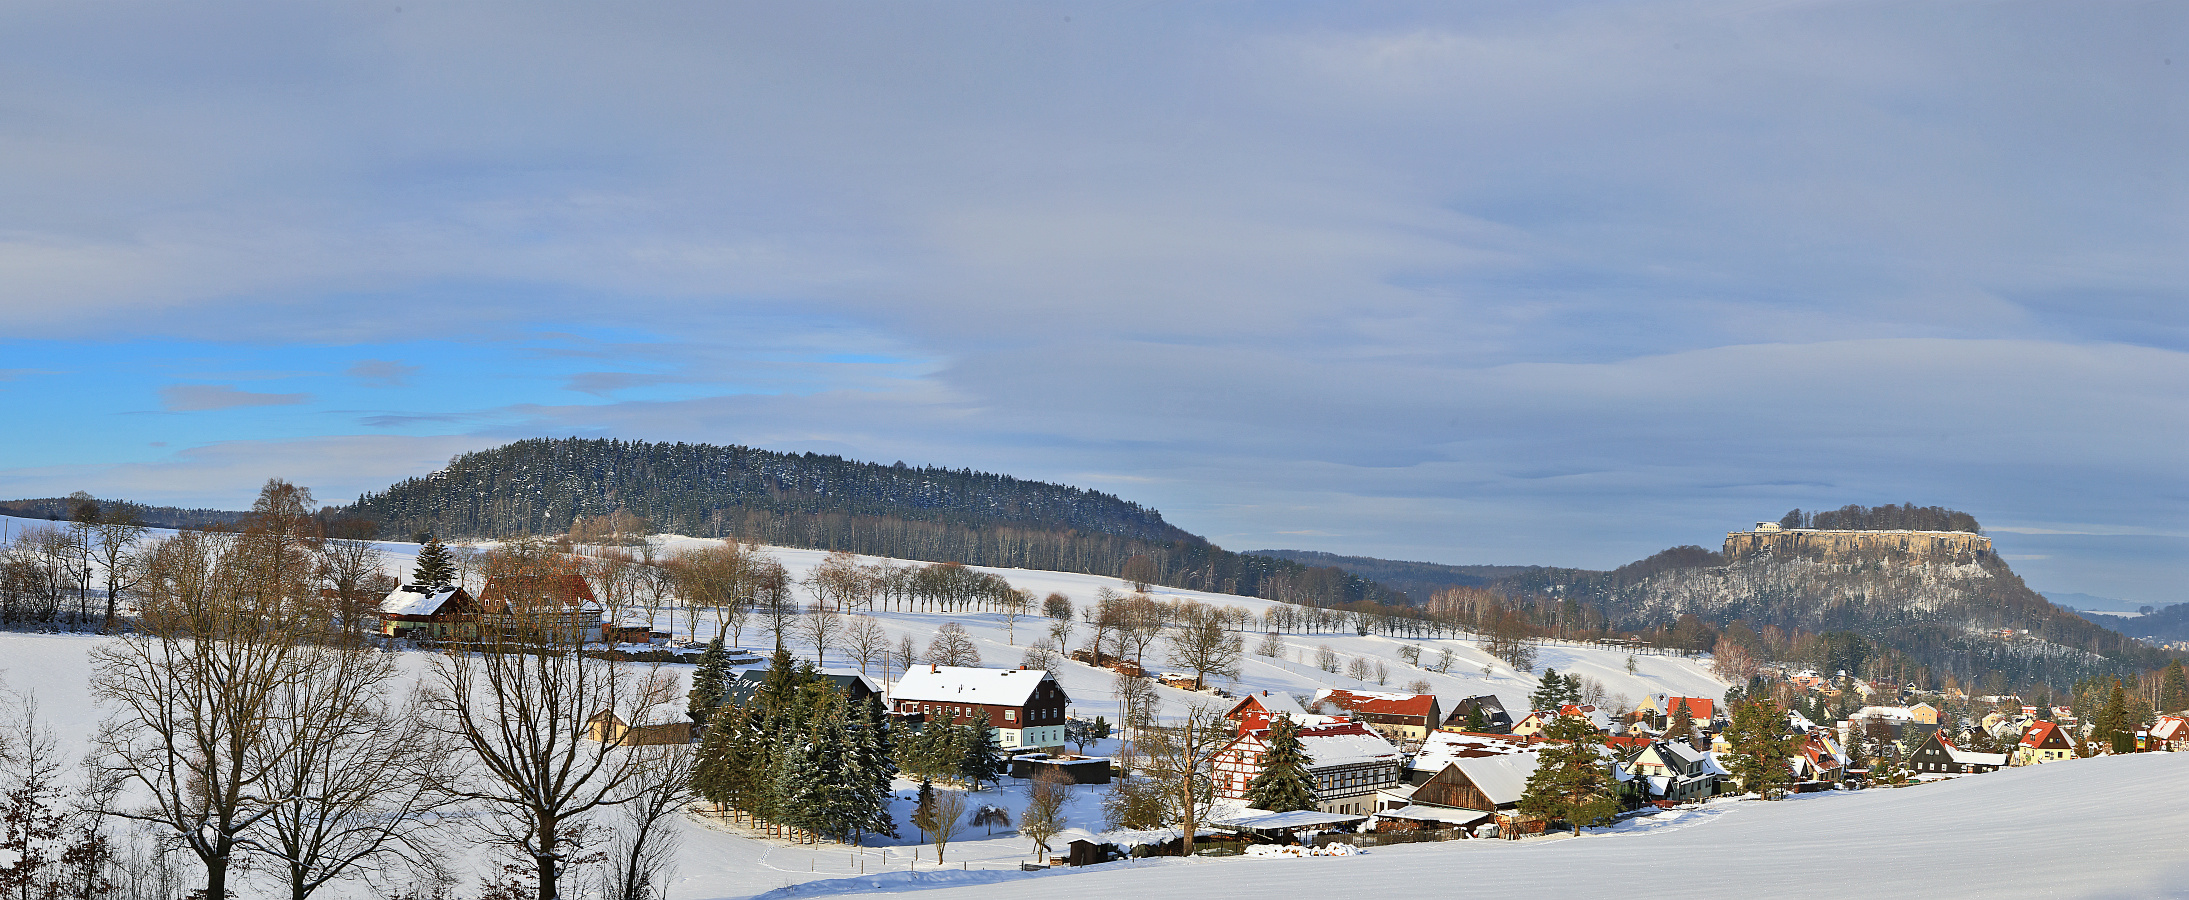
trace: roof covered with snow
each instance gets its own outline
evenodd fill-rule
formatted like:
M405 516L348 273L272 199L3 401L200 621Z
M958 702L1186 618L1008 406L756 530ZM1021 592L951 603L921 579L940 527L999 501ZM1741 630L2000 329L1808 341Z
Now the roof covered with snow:
M418 585L404 585L391 592L380 604L380 613L387 615L412 616L430 616L435 614L451 599L463 592L460 587L446 586L436 588Z
M1354 691L1334 689L1323 689L1314 694L1314 704L1329 703L1361 714L1378 715L1431 717L1438 702L1434 695L1390 692Z
M1042 681L1054 682L1054 676L1041 669L1007 669L929 665L914 667L897 681L890 694L892 700L947 702L1016 707L1026 705Z
M1299 810L1284 812L1273 812L1249 807L1235 815L1213 820L1208 824L1221 827L1256 830L1284 830L1345 824L1363 821L1368 816L1329 813L1312 810Z
M1526 783L1537 767L1540 756L1535 750L1521 753L1499 756L1455 759L1451 763L1491 802L1501 806L1517 803L1525 789Z
M1430 734L1414 757L1412 767L1418 770L1441 771L1445 765L1456 759L1509 755L1528 751L1533 742L1508 736L1456 732L1438 731Z
M1288 715L1296 722L1302 721L1309 715L1296 698L1287 692L1262 690L1243 697L1227 712L1227 717L1238 718L1248 709L1258 708L1269 716Z
M1303 750L1311 759L1310 767L1316 769L1384 760L1396 762L1401 758L1399 749L1367 726L1353 722L1339 722L1331 724L1302 727L1298 733ZM1266 731L1257 731L1257 735L1266 740Z

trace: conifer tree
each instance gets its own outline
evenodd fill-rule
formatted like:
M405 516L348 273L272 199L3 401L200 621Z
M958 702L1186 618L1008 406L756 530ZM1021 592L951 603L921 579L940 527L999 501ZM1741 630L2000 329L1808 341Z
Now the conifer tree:
M1685 702L1674 703L1674 709L1669 717L1665 734L1667 738L1672 740L1689 741L1694 736L1695 724L1691 711Z
M699 659L688 696L688 715L694 722L704 726L708 720L708 714L721 703L725 689L731 677L727 665L728 656L722 640L718 637L709 643Z
M1518 806L1522 812L1549 820L1567 821L1577 836L1582 827L1608 823L1618 810L1616 783L1602 754L1602 738L1584 717L1558 715L1546 730L1547 741L1538 752L1538 766L1529 778Z
M1305 753L1298 735L1298 728L1288 715L1271 720L1267 740L1269 746L1263 755L1263 769L1249 784L1247 803L1252 807L1278 812L1315 809L1314 791L1307 767L1313 760Z
M2162 673L2158 699L2158 712L2165 714L2176 714L2189 707L2189 676L2185 676L2183 662L2178 658L2171 661Z
M715 805L718 815L735 800L734 782L730 768L733 764L733 742L736 719L729 715L722 715L709 720L703 731L692 776L692 790L699 796Z
M892 750L892 736L886 715L878 697L870 697L863 707L862 714L853 738L851 778L855 780L853 834L871 833L894 837L898 836L895 820L889 811L892 779L895 773Z
M428 535L418 554L413 576L413 584L430 587L446 587L453 583L456 576L455 566L447 547L435 537Z
M829 824L826 817L827 789L818 746L804 735L793 733L783 736L778 745L774 769L771 779L771 821L813 834L824 834Z
M986 719L980 719L964 727L961 739L963 744L958 768L960 776L977 792L982 782L996 782L1007 770L1009 764L996 744L995 730Z
M1555 713L1559 708L1565 692L1565 681L1553 668L1546 668L1535 691L1531 694L1529 702L1532 710L1545 710Z
M926 834L934 830L936 823L937 809L936 804L937 800L931 780L922 779L911 819L913 825L921 832L921 839L924 844Z
M1482 733L1490 726L1481 705L1477 703L1473 705L1468 709L1463 729L1469 732Z
M1739 780L1742 790L1757 793L1764 799L1775 799L1792 777L1787 765L1792 752L1791 742L1787 736L1784 715L1775 702L1765 699L1746 700L1735 708L1725 736L1735 752L1729 761L1731 771Z
M2091 736L2101 749L2114 753L2124 753L2133 751L2134 731L2137 723L2131 721L2124 689L2120 681L2116 679L2112 683L2110 691L2104 704L2094 721L2096 727Z

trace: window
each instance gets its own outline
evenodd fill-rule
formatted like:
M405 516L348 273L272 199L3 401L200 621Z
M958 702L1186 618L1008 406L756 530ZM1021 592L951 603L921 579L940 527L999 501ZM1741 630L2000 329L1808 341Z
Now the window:
M1015 710L1005 710L1004 717L1006 721L1015 721L1016 719Z

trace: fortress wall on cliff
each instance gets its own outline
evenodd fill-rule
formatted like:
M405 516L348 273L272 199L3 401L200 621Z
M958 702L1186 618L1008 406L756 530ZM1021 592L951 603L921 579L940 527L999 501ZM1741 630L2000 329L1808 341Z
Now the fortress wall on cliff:
M1760 530L1728 533L1722 553L1729 562L1757 554L1792 555L1830 560L1858 554L1893 552L1934 559L1985 558L1992 552L1990 539L1982 535L1963 532L1913 531L1832 531L1808 529Z

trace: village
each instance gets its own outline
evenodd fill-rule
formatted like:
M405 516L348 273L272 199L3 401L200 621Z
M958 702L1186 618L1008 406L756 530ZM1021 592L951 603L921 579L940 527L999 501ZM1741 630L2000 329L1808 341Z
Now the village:
M1076 616L1096 631L1086 648L1056 652L1074 628L1072 604L1049 601L1050 627L1015 666L984 666L963 624L945 621L922 647L908 637L850 651L858 665L822 663L829 635L862 622L815 623L849 613L820 600L775 624L777 649L760 653L656 630L650 613L616 619L582 578L570 578L560 627L582 627L593 653L690 661L693 674L688 707L628 723L606 710L586 724L594 741L693 747L692 814L754 839L798 844L926 844L929 866L970 865L947 851L975 829L1021 836L1029 870L1156 856L1341 855L1395 843L1574 836L1666 810L1795 794L1897 788L2108 754L2189 749L2189 720L2176 713L2135 715L2117 683L2107 705L2081 717L2071 707L2026 705L2016 696L1916 691L1909 685L1767 666L1715 697L1657 693L1610 702L1581 678L1545 667L1526 696L1330 687L1307 692L1212 677L1237 672L1252 618L1177 603L1132 642L1103 622L1135 596L1109 593ZM460 585L400 586L381 603L379 632L389 639L426 646L466 640L509 603L490 580L475 599ZM1065 688L1058 672L1106 678L1116 713L1094 714ZM983 611L973 602L952 617L970 622L1032 610ZM811 658L790 653L795 635L821 636ZM1157 687L1192 699L1163 713ZM1198 671L1161 671L1149 651ZM916 871L923 857L917 848L899 862ZM1407 645L1398 657L1419 660L1420 648Z

